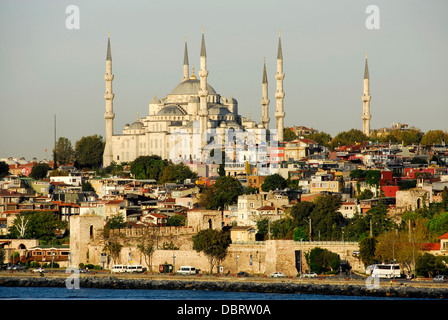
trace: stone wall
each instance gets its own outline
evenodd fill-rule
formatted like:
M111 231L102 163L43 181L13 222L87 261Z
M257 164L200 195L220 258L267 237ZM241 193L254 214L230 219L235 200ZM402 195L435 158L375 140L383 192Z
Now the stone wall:
M364 267L353 252L360 250L357 242L296 242L292 240L269 240L260 242L233 243L229 246L227 256L221 264L221 272L233 274L243 271L253 274L264 274L269 275L274 272L282 272L289 276L295 276L299 273L295 263L298 251L302 262L302 272L307 271L304 254L315 247L321 247L338 254L342 260L348 260L353 270L364 271ZM123 246L117 261L112 261L110 256L105 264L106 268L111 269L113 264L141 264L149 270L157 272L160 264L174 264L176 270L183 265L193 266L207 273L211 270L208 258L204 255L193 250L192 237L195 232L195 228L181 227L179 228L160 228L155 239L156 243L155 250L152 257L151 266L149 266L145 256L139 251L137 246L142 238L144 230L126 229L118 233L112 231L111 235L119 236L120 242ZM76 266L80 263L90 263L96 265L101 265L101 255L103 251L105 242L102 231L104 223L102 218L97 216L73 216L71 222L71 247L72 265ZM165 244L173 244L176 249L163 250ZM219 266L214 266L213 272L217 272Z

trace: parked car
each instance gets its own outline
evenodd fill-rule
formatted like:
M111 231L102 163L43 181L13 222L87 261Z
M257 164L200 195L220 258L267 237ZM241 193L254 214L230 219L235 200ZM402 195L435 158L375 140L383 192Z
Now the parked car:
M44 269L40 267L40 268L33 269L32 271L36 273L36 272L40 272L41 273L45 272L45 269Z
M195 267L193 266L181 266L176 273L178 274L185 275L192 275L197 274L197 271Z
M434 280L432 281L439 282L446 282L447 280L447 276L445 275L438 275L432 279Z
M284 276L286 275L281 272L273 272L275 273L271 274L271 277L276 278L281 278L286 277Z
M302 278L316 278L317 276L317 274L313 272L309 272L311 273L306 273L301 275Z
M13 265L7 269L18 271L23 271L27 269L26 266L22 265Z
M242 271L242 272L237 273L237 277L249 277L249 274L246 272Z

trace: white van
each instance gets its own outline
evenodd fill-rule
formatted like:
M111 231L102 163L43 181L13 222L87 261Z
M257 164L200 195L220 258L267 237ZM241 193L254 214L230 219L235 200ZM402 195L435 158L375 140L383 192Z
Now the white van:
M140 273L144 272L142 265L128 265L126 268L126 272L133 273Z
M195 267L191 266L182 266L178 269L177 274L190 275L196 274L196 270Z
M127 269L126 265L114 265L112 269L111 268L111 273L122 273L127 271Z

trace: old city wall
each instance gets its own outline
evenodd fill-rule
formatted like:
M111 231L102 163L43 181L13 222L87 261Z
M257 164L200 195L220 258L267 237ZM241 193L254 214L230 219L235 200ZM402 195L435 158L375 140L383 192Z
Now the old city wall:
M252 274L264 274L268 275L274 272L282 272L290 276L295 276L298 272L296 266L297 256L301 258L303 273L307 270L304 254L315 247L325 248L338 254L342 260L347 260L354 270L363 271L363 265L353 252L359 250L358 243L350 242L296 242L292 240L270 240L261 242L243 243L232 243L228 249L228 253L222 264L221 272L234 274L241 271L245 271ZM190 265L209 273L210 267L208 258L204 255L193 250L191 237L198 231L192 227L163 227L158 229L155 239L155 250L152 256L152 260L149 267L144 255L140 251L137 246L144 235L144 229L128 229L122 230L118 233L112 233L109 237L120 236L120 241L123 245L118 259L113 260L109 258L105 264L105 268L111 268L113 264L140 264L156 273L160 264L173 264L176 270L182 265ZM96 265L101 265L101 256L106 242L101 231L103 224L102 218L92 216L84 217L75 217L71 222L71 246L72 264L89 263ZM213 272L217 272L216 265Z

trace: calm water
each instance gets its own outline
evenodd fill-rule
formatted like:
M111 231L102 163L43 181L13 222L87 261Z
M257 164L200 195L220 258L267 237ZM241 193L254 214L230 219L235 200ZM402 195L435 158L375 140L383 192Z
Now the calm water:
M124 289L105 289L83 288L70 290L66 288L36 287L0 287L0 299L3 300L183 300L238 300L242 301L247 300L408 300L410 299L358 296L319 295L315 294L289 294L267 293L245 292L223 292L211 291L189 290L154 290Z

